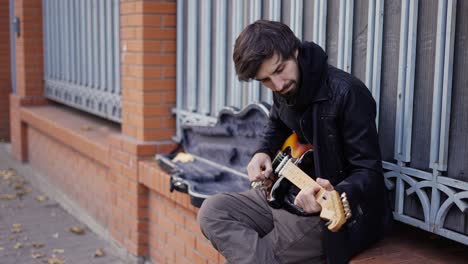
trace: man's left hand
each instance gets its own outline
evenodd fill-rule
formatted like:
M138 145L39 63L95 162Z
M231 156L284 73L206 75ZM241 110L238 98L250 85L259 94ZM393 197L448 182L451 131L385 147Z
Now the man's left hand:
M319 187L315 186L311 186L301 190L296 197L294 204L299 207L303 209L307 213L316 213L321 211L321 205L316 201L315 196L320 189ZM329 191L333 191L334 189L330 182L327 179L317 178L316 182L326 190Z

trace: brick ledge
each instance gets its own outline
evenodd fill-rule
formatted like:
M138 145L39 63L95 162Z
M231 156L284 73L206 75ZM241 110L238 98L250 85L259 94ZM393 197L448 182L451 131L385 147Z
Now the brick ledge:
M20 114L20 119L29 126L36 129L68 146L86 156L100 163L105 166L108 166L108 137L115 134L119 134L120 132L116 125L111 124L110 122L79 113L75 110L69 109L65 107L57 105L45 105L41 106L33 106L21 107Z

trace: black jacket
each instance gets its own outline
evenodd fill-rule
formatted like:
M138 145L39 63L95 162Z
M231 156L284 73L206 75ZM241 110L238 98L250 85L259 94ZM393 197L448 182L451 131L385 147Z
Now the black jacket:
M274 94L274 100L265 134L258 152L268 153L272 157L291 133L296 132L302 140L314 146L314 174L319 177L328 179L339 193L346 192L353 215L337 234L326 230L324 245L329 263L347 263L351 257L381 238L391 224L391 213L384 181L380 151L375 121L376 113L376 104L371 94L365 85L355 77L328 64L325 52L316 44L304 42L300 48L298 58L301 75L300 85L295 101L287 100L278 94Z

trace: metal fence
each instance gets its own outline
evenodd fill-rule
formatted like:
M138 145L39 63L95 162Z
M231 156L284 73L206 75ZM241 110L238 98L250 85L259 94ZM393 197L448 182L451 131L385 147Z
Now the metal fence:
M177 67L177 126L186 123L213 124L219 110L226 105L240 107L255 101L271 102L271 95L256 82L240 83L235 76L231 57L235 38L246 25L260 18L283 21L289 25L298 36L304 40L316 42L326 50L329 56L329 63L353 74L365 82L376 100L379 112L377 120L382 151L387 186L392 192L395 219L441 235L468 245L468 106L465 102L468 98L468 78L466 71L468 60L468 16L468 1L444 0L403 0L395 1L373 0L216 0L178 0Z
M44 45L45 77L45 97L120 123L121 115L120 55L120 0L43 0Z

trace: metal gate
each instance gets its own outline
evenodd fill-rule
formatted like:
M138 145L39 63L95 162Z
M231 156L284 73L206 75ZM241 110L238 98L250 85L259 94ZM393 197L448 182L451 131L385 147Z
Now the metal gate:
M73 0L43 0L44 36L45 88L45 97L117 122L121 121L121 102L120 97L121 93L120 80L120 0L83 0L79 1Z
M233 70L232 51L235 38L246 25L260 18L281 21L289 25L301 39L319 43L329 54L329 63L353 74L365 82L376 100L379 112L377 121L384 164L386 183L392 194L394 207L394 217L398 220L463 243L468 245L468 103L468 76L466 72L468 60L468 1L444 0L403 0L395 1L373 0L206 0L178 0L177 67L177 124L179 128L182 123L213 123L220 108L226 105L241 107L254 101L271 102L271 94L265 92L257 82L245 83L238 82Z

